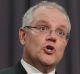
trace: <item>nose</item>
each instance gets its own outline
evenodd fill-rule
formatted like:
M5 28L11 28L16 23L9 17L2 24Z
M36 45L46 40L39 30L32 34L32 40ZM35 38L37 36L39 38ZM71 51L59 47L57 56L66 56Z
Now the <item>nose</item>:
M55 33L51 32L47 37L47 41L53 42L56 43L57 39L57 37Z
M54 38L48 38L47 41L50 41L56 43L56 39Z

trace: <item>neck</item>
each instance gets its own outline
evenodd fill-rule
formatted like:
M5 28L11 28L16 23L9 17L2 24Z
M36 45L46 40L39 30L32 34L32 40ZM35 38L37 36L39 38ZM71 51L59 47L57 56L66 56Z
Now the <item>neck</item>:
M55 66L53 65L47 65L40 63L38 63L38 65L37 63L35 67L43 73L48 73L54 70L55 68Z
M26 62L33 66L37 69L43 73L48 73L54 70L55 69L55 65L46 65L40 62L35 62L35 60L29 61L24 58L23 58L25 62Z

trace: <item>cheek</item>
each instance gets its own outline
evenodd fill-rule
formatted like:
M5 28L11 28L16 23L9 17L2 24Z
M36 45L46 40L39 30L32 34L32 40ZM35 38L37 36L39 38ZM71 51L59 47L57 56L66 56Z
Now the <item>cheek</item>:
M34 34L34 35L31 34L27 36L26 39L25 48L25 52L29 58L30 57L34 58L38 57L38 56L41 51L40 51L44 42L44 37L43 37L39 35Z
M64 52L65 49L67 44L67 41L59 41L59 48L58 52Z
M33 52L37 52L42 46L44 42L44 37L42 35L34 34L28 34L30 35L26 36L26 49L28 47L29 50L37 50L35 51Z
M59 60L59 62L62 58L64 54L65 48L67 44L66 42L60 42L57 49L57 56Z

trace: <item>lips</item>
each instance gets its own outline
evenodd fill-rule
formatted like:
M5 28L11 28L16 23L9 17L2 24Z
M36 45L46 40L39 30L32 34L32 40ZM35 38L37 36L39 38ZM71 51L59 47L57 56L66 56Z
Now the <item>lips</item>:
M52 45L46 45L44 49L44 50L47 54L51 54L55 53L56 50L55 49Z

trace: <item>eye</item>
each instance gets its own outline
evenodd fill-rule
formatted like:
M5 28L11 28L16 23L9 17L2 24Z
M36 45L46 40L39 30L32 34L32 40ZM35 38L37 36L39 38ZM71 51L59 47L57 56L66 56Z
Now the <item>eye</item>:
M50 28L47 26L40 26L36 28L39 29L41 31L46 31Z
M66 34L62 31L59 31L59 35L64 35Z
M62 30L57 30L57 34L60 36L65 36L65 32Z

